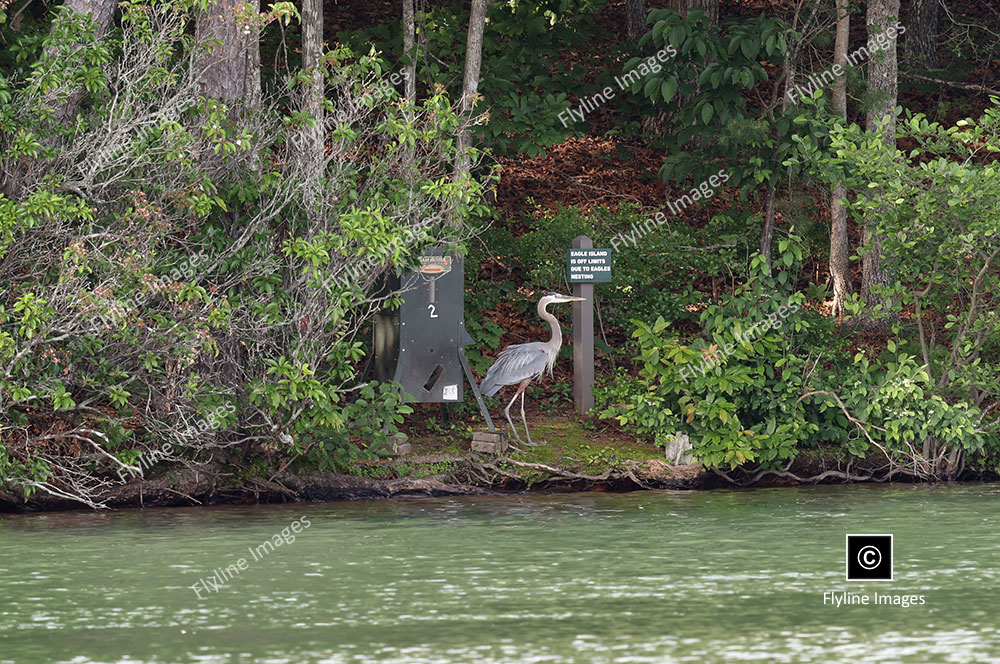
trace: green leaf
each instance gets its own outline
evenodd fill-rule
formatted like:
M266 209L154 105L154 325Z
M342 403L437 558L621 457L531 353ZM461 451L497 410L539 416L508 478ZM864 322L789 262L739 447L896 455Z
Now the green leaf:
M714 109L711 103L706 102L702 108L701 114L703 123L708 124L712 118L714 113Z
M659 84L659 79L655 77L651 77L646 82L644 86L643 92L646 97L652 99Z
M670 43L677 47L681 46L686 36L684 28L682 24L674 25L670 34Z
M662 81L660 90L664 102L668 102L675 96L677 89L677 85L676 80L672 78L669 78Z

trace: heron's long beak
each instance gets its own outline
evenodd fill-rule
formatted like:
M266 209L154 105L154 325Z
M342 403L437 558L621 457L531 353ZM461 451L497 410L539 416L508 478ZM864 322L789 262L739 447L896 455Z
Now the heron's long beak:
M567 302L577 302L586 301L586 298L572 297L568 297L562 301Z

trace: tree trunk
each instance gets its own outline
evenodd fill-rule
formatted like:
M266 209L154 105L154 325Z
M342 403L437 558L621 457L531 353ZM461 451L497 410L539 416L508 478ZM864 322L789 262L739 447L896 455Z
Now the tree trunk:
M309 83L302 88L302 109L312 117L312 124L303 127L301 137L301 156L306 172L312 174L323 167L325 141L323 99L325 90L323 70L320 65L323 47L323 0L302 0L302 69L310 74Z
M626 0L626 12L627 34L628 38L632 40L637 40L641 38L646 30L646 7L645 0Z
M849 243L847 229L847 215L845 207L841 202L847 196L846 188L840 183L836 183L833 188L831 197L830 270L833 294L832 313L835 317L842 317L844 310L844 302L851 289L849 258ZM846 73L850 22L848 0L837 0L837 24L834 51L834 64L842 66ZM832 111L846 119L847 111L846 76L839 76L834 84L832 92Z
M771 265L771 252L776 215L775 202L776 204L776 187L772 185L768 187L765 206L765 222L762 234L760 248L760 252L763 256L769 269Z
M80 14L89 15L92 21L97 27L97 38L101 39L106 35L117 8L117 0L65 0L62 10ZM83 89L72 92L66 99L59 104L56 110L56 117L61 122L65 122L75 116L77 108L85 93ZM58 50L54 47L49 47L47 51L49 55L55 55Z
M776 218L776 189L775 185L770 185L767 191L765 209L765 222L761 240L760 251L770 269L771 259L773 236ZM794 82L796 63L796 57L790 48L786 53L784 60L784 69L786 73L784 89L781 105L782 112L787 111L788 98Z
M408 75L405 84L405 96L412 106L416 101L416 60L415 37L415 23L414 0L402 0L403 26L403 52L409 62L405 66L405 71Z
M938 67L938 39L940 0L912 0L906 23L906 55L911 65L933 69Z
M463 122L458 132L455 180L461 181L469 176L471 168L471 159L467 152L471 146L471 130L467 122L472 114L477 96L481 64L484 28L488 0L472 0L472 4L469 23L462 97L460 103L460 111L463 116ZM459 220L455 219L451 222L457 225Z
M240 0L210 0L206 10L198 15L195 27L195 39L198 44L208 44L209 48L196 61L203 96L229 105L229 116L235 119L241 111L252 111L260 108L261 96L259 34L255 19L258 5ZM243 363L243 351L237 335L220 331L217 341L219 350L216 358L209 360L225 384L233 389L238 389L241 383L241 367ZM228 212L227 233L231 239L236 237L240 227L240 210L234 206ZM253 169L259 168L259 155L255 152L247 156ZM203 164L219 157L205 154L202 158Z
M681 0L681 4L683 13L686 17L688 11L692 9L703 9L711 25L717 25L719 21L719 0Z
M765 259L768 269L771 265L771 254L776 215L776 189L775 185L769 185L766 196L765 213L765 220L760 247L760 252ZM794 84L797 62L798 44L787 50L783 60L783 68L785 76L783 93L781 100L781 110L783 114L787 109L789 96ZM792 29L797 29L802 3L797 6L793 20ZM773 113L769 113L770 119L774 121Z
M241 0L214 0L198 18L196 25L196 40L200 43L212 41L211 47L198 63L204 96L228 103L244 98L247 108L255 109L260 107L260 63L258 31L256 25L246 25L237 17L246 4Z
M873 100L872 106L867 113L867 130L876 131L878 122L885 120L887 124L880 130L887 149L895 150L895 123L894 108L897 102L898 80L896 39L892 38L884 51L873 53L869 68L869 93ZM863 243L867 249L863 259L862 293L866 306L863 322L864 326L871 331L885 334L888 330L888 323L884 316L879 319L874 318L878 309L885 309L888 303L874 290L878 287L888 286L890 282L889 275L883 267L881 251L882 239L871 231L872 222L867 222L863 234ZM869 39L886 31L898 19L900 0L869 0L867 18ZM882 213L878 210L870 214L873 220Z
M407 121L412 123L415 117L416 95L416 61L417 57L414 0L402 0L404 72L405 74L404 93L407 105L404 113ZM405 150L404 157L404 165L409 196L412 192L417 174L414 168L416 155L415 146L408 145Z
M89 15L98 28L97 35L98 39L103 38L106 34L118 4L113 0L66 0L63 4L63 10L81 14Z

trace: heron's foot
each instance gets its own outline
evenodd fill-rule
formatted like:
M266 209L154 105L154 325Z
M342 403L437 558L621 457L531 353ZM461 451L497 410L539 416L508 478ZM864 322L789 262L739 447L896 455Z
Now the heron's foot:
M525 444L519 435L516 429L512 427L511 430L514 440L519 443ZM530 441L526 444L531 444ZM513 446L513 444L510 445Z
M527 442L518 440L527 446L536 447L543 446L549 443L546 441L533 441L529 439Z

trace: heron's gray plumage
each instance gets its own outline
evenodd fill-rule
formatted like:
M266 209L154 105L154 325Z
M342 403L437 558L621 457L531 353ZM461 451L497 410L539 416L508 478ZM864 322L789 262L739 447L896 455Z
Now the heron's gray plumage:
M562 344L562 333L557 319L547 311L547 306L551 303L582 301L582 299L550 292L539 300L537 310L540 318L549 323L551 330L550 340L543 342L534 342L512 345L504 349L490 368L480 385L481 393L487 396L494 396L506 385L519 385L518 390L505 410L505 414L517 440L520 440L509 414L510 407L519 394L522 398L521 410L529 445L532 444L528 431L524 410L524 390L530 382L547 371L551 376L554 363Z
M529 378L533 379L538 377L547 370L551 374L555 356L548 355L545 342L530 342L530 343L511 345L501 352L494 364L490 367L480 387L483 394L487 396L493 396L504 386L518 383Z

